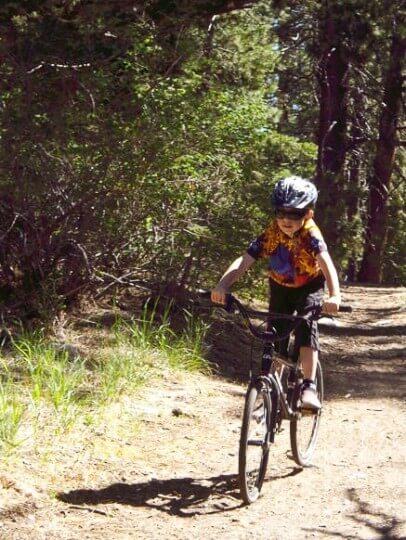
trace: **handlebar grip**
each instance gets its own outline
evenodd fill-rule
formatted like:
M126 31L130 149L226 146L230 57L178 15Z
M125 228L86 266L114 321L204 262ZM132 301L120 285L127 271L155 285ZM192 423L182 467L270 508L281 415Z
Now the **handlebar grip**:
M234 296L230 293L227 293L225 296L226 301L225 304L218 303L211 301L211 295L212 291L210 290L202 290L204 291L199 291L199 297L205 299L210 300L213 305L217 306L217 305L222 308L228 312L231 312L234 304L235 300Z

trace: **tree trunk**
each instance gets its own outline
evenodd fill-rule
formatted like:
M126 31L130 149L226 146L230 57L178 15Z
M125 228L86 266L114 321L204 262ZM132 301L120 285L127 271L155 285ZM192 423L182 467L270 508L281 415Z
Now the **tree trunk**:
M384 88L384 94L379 126L379 134L372 174L369 180L369 209L366 228L366 237L364 253L359 274L359 281L382 283L382 266L387 236L387 205L389 197L391 180L396 147L396 134L398 118L401 110L402 90L402 71L406 50L406 38L394 34L392 41L389 65Z
M347 239L349 234L353 234L357 229L356 221L360 210L361 170L363 158L362 145L365 139L365 133L367 129L365 117L365 106L363 97L359 88L354 88L352 94L352 100L351 127L349 131L349 143L347 147L348 158L345 190L344 194L345 198L347 222ZM350 282L356 281L357 271L357 245L353 243L351 248L348 252L348 259L346 275L346 280Z
M341 38L336 27L336 18L327 11L325 17L320 26L320 43L326 42L319 64L317 75L319 88L320 106L318 132L317 136L318 150L316 182L320 190L320 198L318 206L320 210L317 219L321 226L328 245L333 246L337 245L340 234L340 220L342 216L344 205L340 204L340 177L345 163L346 149L347 95L346 78L349 66L348 54L341 42Z

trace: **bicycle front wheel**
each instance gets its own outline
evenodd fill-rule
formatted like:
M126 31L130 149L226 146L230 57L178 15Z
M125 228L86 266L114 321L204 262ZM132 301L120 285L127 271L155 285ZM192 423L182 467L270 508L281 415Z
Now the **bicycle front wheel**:
M290 438L293 457L297 464L304 467L311 465L317 439L321 416L321 408L317 413L301 409L300 404L300 388L298 385L295 390L293 402L293 409L296 414L295 419L290 422ZM323 401L324 390L323 381L323 372L319 361L317 366L315 383L318 397L321 404Z
M241 433L239 453L239 477L241 496L246 504L252 504L258 497L262 487L266 471L269 455L269 448L271 435L272 415L272 407L269 393L265 387L260 383L255 383L249 387L246 396Z

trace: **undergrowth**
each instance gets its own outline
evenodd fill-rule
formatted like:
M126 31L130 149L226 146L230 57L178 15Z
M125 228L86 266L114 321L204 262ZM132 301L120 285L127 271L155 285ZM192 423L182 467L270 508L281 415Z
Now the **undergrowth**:
M5 453L11 452L29 438L32 445L37 434L45 430L61 434L80 421L88 425L94 422L104 407L119 401L123 395L131 396L150 380L157 378L166 370L209 372L211 368L203 356L203 343L208 327L187 312L183 313L184 324L182 332L175 332L170 323L170 306L158 317L156 304L145 307L140 317L127 320L117 315L113 327L85 354L78 353L79 349L58 342L43 331L24 333L13 339L7 351L3 350L0 361L0 449Z

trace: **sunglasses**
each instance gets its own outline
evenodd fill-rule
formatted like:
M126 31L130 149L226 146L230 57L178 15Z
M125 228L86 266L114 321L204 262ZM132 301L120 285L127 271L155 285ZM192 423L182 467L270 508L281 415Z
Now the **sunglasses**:
M290 209L292 210L276 209L275 214L277 219L288 219L296 221L298 221L302 220L305 216L307 212L307 210L300 210Z

